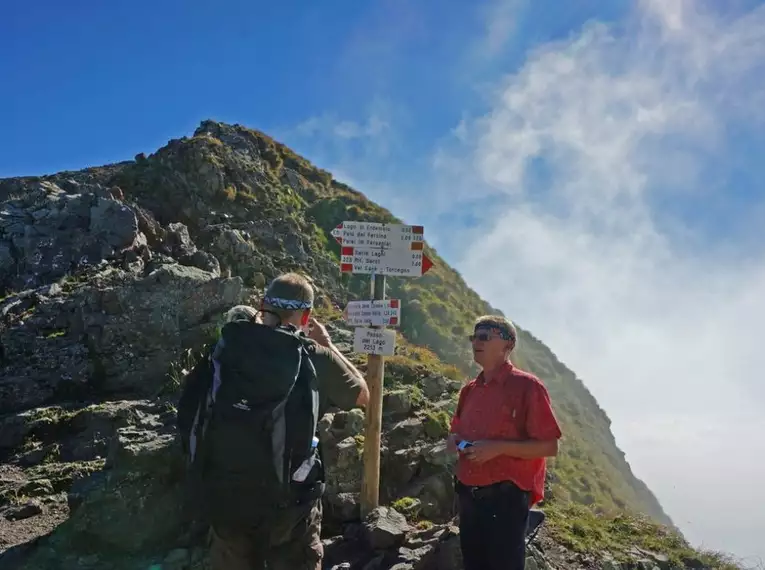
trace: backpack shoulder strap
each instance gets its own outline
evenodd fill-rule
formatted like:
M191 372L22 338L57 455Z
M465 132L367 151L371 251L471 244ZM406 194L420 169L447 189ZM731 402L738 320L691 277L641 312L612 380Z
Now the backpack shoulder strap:
M213 373L211 355L214 347L206 346L200 359L185 377L180 397L178 402L176 420L183 453L193 459L196 445L195 431L200 422L200 418L213 378Z

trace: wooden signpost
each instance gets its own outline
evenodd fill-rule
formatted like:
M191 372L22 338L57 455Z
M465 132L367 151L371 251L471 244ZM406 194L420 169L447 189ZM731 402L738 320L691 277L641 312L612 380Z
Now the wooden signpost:
M367 379L370 395L366 413L362 487L361 492L361 514L363 518L379 504L380 448L384 375L384 357L393 355L395 348L395 331L385 328L400 324L400 302L396 299L385 300L386 276L419 277L426 273L434 264L423 252L424 235L423 226L346 221L336 227L331 233L341 246L340 272L371 275L371 300L350 302L344 312L344 318L351 325L356 327L354 337L354 350L368 355Z

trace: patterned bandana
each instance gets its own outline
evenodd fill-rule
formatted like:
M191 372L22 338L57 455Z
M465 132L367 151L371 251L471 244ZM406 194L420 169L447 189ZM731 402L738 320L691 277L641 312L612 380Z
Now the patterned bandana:
M262 299L264 303L275 308L286 310L303 310L312 308L312 303L308 301L291 300L275 297L266 296Z

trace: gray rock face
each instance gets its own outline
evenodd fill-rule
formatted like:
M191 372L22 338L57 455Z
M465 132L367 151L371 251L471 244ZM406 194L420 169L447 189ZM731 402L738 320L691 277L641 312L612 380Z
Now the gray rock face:
M54 493L53 485L49 479L42 479L32 480L20 487L19 492L23 495L32 497L41 496L48 496Z
M161 387L170 363L188 346L199 346L217 326L212 318L244 300L246 293L241 278L221 278L219 261L193 244L186 226L176 222L163 229L146 210L126 204L101 187L72 186L77 193L68 193L52 182L32 182L22 194L0 204L0 291L10 292L0 300L0 346L0 414L40 406L52 401L90 398L97 394L150 395ZM141 227L149 232L156 251L151 249ZM4 439L14 437L6 431L0 437L0 448Z
M22 504L10 508L4 513L5 518L9 520L21 520L29 518L42 513L43 509L40 502L36 500L30 500Z
M407 496L405 493L412 481L421 470L423 446L417 445L410 448L398 449L389 443L381 458L381 485L385 498L392 501L402 496Z
M366 538L370 546L374 550L378 550L387 549L402 543L406 534L410 529L405 517L392 508L386 507L378 507L368 515L364 524Z
M399 389L385 394L383 401L383 410L385 414L395 417L396 416L403 416L409 414L412 408L411 392L409 390Z
M339 523L345 523L358 520L360 516L360 494L343 492L335 493L329 492L326 497L327 509L327 519L335 521Z
M424 456L425 460L429 463L436 466L443 467L450 466L454 464L456 460L456 454L448 451L445 442L439 442L425 451Z
M391 429L387 435L388 441L391 447L398 448L405 448L411 446L419 440L423 439L425 432L422 420L418 418L410 418L396 423Z
M348 568L354 568L434 570L462 570L462 560L459 543L459 532L452 522L442 525L437 525L421 530L408 529L401 533L403 523L399 518L391 514L391 509L381 508L371 513L364 525L345 535L342 539L329 541L325 545L325 556L330 568L343 567L339 564L349 564ZM388 529L377 537L370 536L370 531L379 530L378 521Z
M3 373L0 383L0 413L40 406L56 398L91 396L95 393L148 395L155 392L164 381L170 363L188 346L200 345L216 325L208 322L209 316L222 312L242 300L243 288L240 278L222 279L200 269L173 264L162 266L144 277L136 277L119 270L105 271L100 283L75 286L69 294L64 293L49 297L36 293L12 297L0 304L0 310L6 308L13 324L0 335L4 350Z
M326 459L328 472L327 477L327 485L329 493L360 493L361 485L362 461L360 446L353 437L348 437L338 443L334 449L330 448Z
M107 188L84 176L75 179L1 181L0 186L0 531L0 550L53 529L70 515L75 517L93 494L109 504L108 484L116 481L138 497L156 488L156 502L168 501L160 528L149 517L126 533L123 525L137 521L122 497L110 504L111 516L82 519L71 526L114 546L126 535L135 536L131 547L140 548L178 532L180 518L169 516L179 504L176 488L161 482L158 487L122 479L122 472L160 471L172 463L175 413L172 406L140 399L163 394L174 380L167 373L187 348L196 347L211 339L226 309L246 301L248 293L240 277L222 278L218 258L196 246L187 227L180 223L159 224L149 211L126 201L119 188ZM70 567L87 563L98 568L102 555L71 559ZM44 548L40 564L32 560L29 567L46 567Z
M140 248L146 239L138 230L138 222L134 211L119 201L92 193L68 194L52 182L39 182L22 198L6 202L0 208L0 264L5 270L0 273L1 285L12 290L27 290L58 279L78 268L97 266L103 260L113 260L129 248Z
M423 379L422 384L423 391L426 397L432 400L438 399L446 390L449 384L449 380L442 376L437 376L429 376Z
M335 441L340 441L350 437L354 437L363 434L364 430L365 415L363 411L359 409L353 409L348 411L341 411L331 414L327 414L325 417L330 423L326 425L326 436Z
M456 514L454 507L454 498L452 478L451 473L444 471L437 471L431 475L410 485L407 495L419 498L421 505L421 513L427 520L445 520Z

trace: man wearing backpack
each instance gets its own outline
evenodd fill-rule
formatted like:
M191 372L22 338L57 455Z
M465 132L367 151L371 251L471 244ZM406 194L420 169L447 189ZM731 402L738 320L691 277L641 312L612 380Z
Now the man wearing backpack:
M320 538L324 473L316 433L316 424L330 404L342 409L366 405L370 393L360 372L335 348L324 326L311 316L314 297L311 284L300 275L289 273L276 278L265 293L259 312L238 308L225 324L208 364L213 376L206 400L206 409L195 418L192 460L198 472L199 498L204 516L211 528L211 565L213 570L252 570L266 567L270 570L320 570L324 552Z

